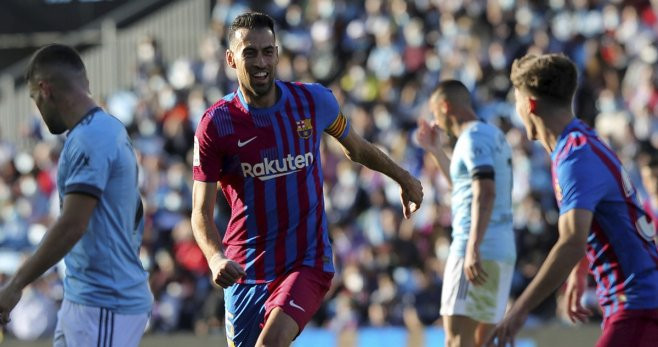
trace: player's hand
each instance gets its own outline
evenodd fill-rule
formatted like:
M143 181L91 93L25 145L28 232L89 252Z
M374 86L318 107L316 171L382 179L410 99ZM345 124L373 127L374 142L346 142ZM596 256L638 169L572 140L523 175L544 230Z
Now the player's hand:
M400 182L400 193L403 210L404 217L408 219L410 218L412 213L413 213L419 209L422 202L423 196L423 188L420 181L408 174L404 182Z
M486 344L487 347L503 347L508 345L514 346L514 337L522 327L527 317L527 313L525 312L519 311L512 307L501 323L497 325Z
M571 275L568 279L564 299L566 307L566 312L569 318L573 323L580 322L586 322L589 316L593 314L590 310L582 306L581 299L586 287L586 276L575 276Z
M481 265L479 250L478 246L474 245L470 241L467 246L464 263L464 267L463 269L466 276L469 281L470 282L477 286L484 284L486 282L488 275Z
M431 151L436 149L440 147L441 141L441 135L440 137L441 130L435 122L430 123L426 120L422 118L419 118L417 124L418 122L418 129L415 134L416 140L421 148L427 151Z
M218 254L215 254L208 263L212 274L212 281L223 288L226 288L232 285L240 278L246 275L244 269L237 263Z
M16 305L20 299L22 295L22 290L12 287L9 283L0 289L0 325L5 325L10 322L9 314Z

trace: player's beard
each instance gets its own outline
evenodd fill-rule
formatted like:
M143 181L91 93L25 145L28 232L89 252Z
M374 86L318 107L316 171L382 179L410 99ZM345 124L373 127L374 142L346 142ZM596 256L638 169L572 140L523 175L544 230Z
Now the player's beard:
M51 134L57 135L61 134L67 130L67 127L64 123L58 111L54 108L52 108L47 105L42 104L41 106L38 105L39 110L45 123L49 130Z
M254 81L250 78L249 82L250 82L250 89L254 96L259 97L263 97L267 95L272 89L274 84L274 78L272 73L268 72L267 80L262 83L258 83Z
M250 94L255 98L261 98L267 95L272 90L274 83L274 76L273 69L269 68L262 69L252 68L258 71L252 71L242 70L239 77L239 81L244 91ZM259 72L265 72L268 74L266 80L258 80L252 75Z
M56 117L52 117L48 119L47 120L44 116L44 120L51 134L58 135L64 133L67 129L66 125L63 124L60 119Z

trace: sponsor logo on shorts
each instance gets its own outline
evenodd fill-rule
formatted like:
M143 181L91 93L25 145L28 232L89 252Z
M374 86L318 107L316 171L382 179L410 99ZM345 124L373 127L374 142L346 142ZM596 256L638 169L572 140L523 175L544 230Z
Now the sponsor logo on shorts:
M305 312L305 309L295 303L293 299L291 299L289 303L291 307L297 308L298 309L304 312Z

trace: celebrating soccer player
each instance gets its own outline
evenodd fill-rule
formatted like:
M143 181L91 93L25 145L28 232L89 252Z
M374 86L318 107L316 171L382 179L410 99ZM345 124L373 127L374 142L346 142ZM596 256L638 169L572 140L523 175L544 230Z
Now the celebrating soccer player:
M512 67L511 78L514 87L517 111L523 121L529 139L539 141L551 155L553 183L560 214L558 223L559 237L536 276L512 307L489 341L494 345L504 346L511 341L523 324L528 313L568 278L566 298L567 312L572 320L584 320L589 313L580 303L587 267L596 280L598 299L604 315L603 333L596 346L655 346L658 339L658 255L653 240L655 231L639 202L636 190L614 152L597 136L596 132L574 117L572 103L577 84L576 66L562 54L528 55L515 61Z
M399 183L404 214L406 218L420 206L423 194L420 183L374 146L353 131L330 90L318 84L293 83L276 80L274 74L278 59L273 19L262 13L245 13L235 19L228 30L226 63L237 72L239 88L210 107L200 121L195 135L193 203L192 222L195 237L209 262L214 282L224 288L227 338L230 346L289 346L319 307L330 285L334 270L323 199L323 178L320 159L320 142L323 131L335 137L343 147L348 158L387 175ZM221 246L213 218L218 181L231 207L232 214Z

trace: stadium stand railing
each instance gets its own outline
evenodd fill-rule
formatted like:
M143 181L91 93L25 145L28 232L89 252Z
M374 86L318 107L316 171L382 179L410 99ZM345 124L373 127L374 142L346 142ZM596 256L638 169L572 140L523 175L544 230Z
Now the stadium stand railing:
M145 36L152 36L161 44L163 59L168 62L180 57L197 55L199 41L203 33L207 31L210 17L210 0L181 0L173 3L123 29L117 29L115 23L106 19L101 26L101 44L81 53L87 67L92 91L98 101L112 91L130 86L134 83L136 71L137 53L136 47L139 40ZM25 84L16 86L14 76L3 74L0 78L0 139L13 143L20 147L30 147L31 139L21 136L20 128L35 111Z

